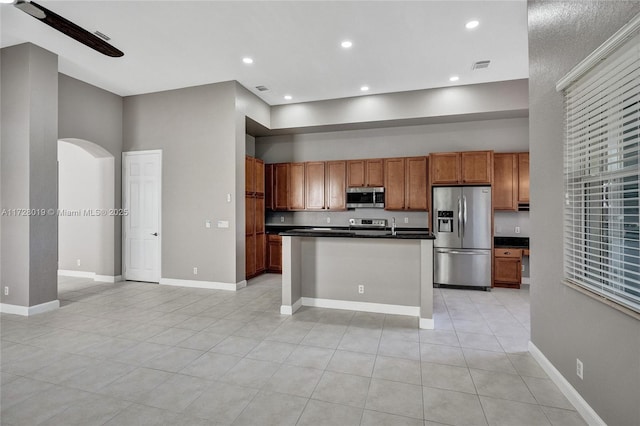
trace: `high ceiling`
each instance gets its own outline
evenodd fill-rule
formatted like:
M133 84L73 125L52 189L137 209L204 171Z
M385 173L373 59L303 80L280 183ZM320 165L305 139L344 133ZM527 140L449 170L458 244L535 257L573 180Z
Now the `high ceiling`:
M236 80L271 105L459 85L528 78L527 23L526 0L500 1L127 1L56 1L38 0L39 3L92 32L97 30L111 37L110 43L126 53L122 58L106 57L47 26L9 4L1 4L1 46L5 47L30 41L59 55L60 72L124 96L232 80ZM472 70L472 63L482 60L491 60L489 69ZM479 26L471 31L464 25L471 20L479 20ZM340 46L343 40L352 40L353 46L347 50ZM250 56L254 62L248 66L241 60ZM260 93L255 87L265 85L269 90ZM457 82L448 81L452 75L460 76ZM368 93L359 90L364 84L369 87ZM291 100L283 99L286 94L293 96Z

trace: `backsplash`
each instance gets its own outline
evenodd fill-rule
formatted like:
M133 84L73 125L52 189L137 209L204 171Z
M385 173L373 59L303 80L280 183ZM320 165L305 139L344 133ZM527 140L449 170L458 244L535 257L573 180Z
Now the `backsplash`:
M494 236L528 237L530 237L530 230L529 212L501 212L495 212L494 219ZM516 233L516 227L520 227L520 233Z
M266 225L272 225L291 224L305 226L349 226L348 222L349 218L376 218L387 219L390 225L393 216L396 218L397 227L428 228L428 212L392 211L387 211L383 209L352 209L345 211L337 211L331 212L323 211L279 212L266 212Z

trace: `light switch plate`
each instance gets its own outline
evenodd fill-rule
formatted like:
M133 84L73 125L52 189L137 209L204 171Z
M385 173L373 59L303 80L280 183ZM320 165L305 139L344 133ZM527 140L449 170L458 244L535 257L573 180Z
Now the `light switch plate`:
M229 221L227 221L219 220L217 223L217 227L220 228L229 228Z

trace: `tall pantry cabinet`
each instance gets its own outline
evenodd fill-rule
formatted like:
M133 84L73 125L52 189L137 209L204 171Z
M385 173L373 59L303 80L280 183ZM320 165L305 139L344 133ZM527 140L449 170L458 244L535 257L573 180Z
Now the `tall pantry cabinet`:
M245 274L247 279L264 272L266 263L265 207L265 170L263 161L252 157L246 157L245 162L245 256L246 265Z

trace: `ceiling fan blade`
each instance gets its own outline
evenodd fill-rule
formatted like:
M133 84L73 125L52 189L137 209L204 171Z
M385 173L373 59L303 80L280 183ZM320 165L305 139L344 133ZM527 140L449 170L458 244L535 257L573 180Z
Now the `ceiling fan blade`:
M105 55L112 57L122 57L124 53L97 36L50 10L32 1L18 0L14 5L21 10L55 29L93 49Z

